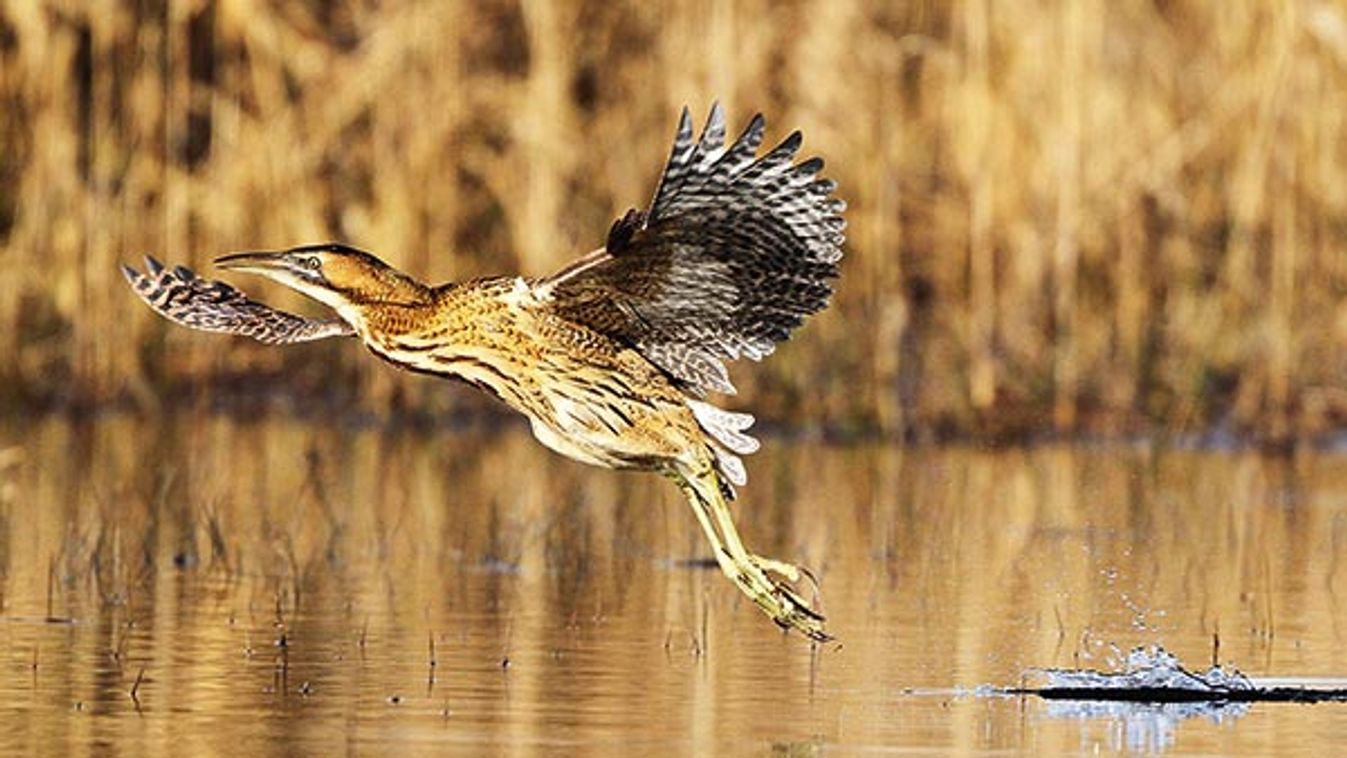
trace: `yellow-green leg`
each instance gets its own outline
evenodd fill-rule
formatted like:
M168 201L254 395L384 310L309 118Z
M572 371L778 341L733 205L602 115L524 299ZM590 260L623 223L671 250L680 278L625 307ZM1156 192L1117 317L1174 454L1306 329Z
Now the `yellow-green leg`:
M823 628L824 617L815 611L788 585L770 580L765 572L769 571L793 582L809 574L794 565L749 553L743 545L713 473L708 471L695 481L677 473L673 477L686 496L714 551L718 564L725 575L735 582L746 595L779 625L797 630L816 641L832 639Z

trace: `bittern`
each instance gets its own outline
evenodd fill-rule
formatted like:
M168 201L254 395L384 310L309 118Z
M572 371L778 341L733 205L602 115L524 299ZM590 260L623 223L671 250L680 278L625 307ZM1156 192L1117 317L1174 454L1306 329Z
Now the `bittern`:
M803 139L798 131L759 157L765 122L759 113L727 149L723 110L715 105L697 142L685 107L670 156L648 211L630 210L611 226L605 245L544 278L498 277L429 286L364 251L334 243L226 255L215 260L221 269L261 274L335 310L336 318L312 319L281 311L251 299L231 286L147 259L147 273L121 267L134 289L151 308L176 323L202 330L240 334L268 343L295 343L340 336L357 336L375 355L401 368L467 382L487 391L527 418L537 439L552 450L586 463L612 468L657 470L675 481L687 497L724 573L778 624L820 641L829 639L822 615L795 589L808 571L749 552L739 536L728 504L747 479L740 455L755 452L760 443L744 431L755 421L750 414L726 411L705 401L706 392L734 393L723 361L746 356L758 361L829 300L842 252L844 222L835 182L819 177L822 159L794 160Z

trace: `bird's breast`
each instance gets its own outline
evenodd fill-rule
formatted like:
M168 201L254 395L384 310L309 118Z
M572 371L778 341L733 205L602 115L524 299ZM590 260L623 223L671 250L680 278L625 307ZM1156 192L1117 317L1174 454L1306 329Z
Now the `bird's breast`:
M696 434L682 395L646 360L601 335L511 300L530 294L515 287L493 302L478 305L468 318L463 311L442 313L415 329L398 332L371 330L365 341L376 354L394 364L421 373L462 380L487 391L527 417L538 440L550 449L582 462L609 467L648 467L651 462L677 454Z

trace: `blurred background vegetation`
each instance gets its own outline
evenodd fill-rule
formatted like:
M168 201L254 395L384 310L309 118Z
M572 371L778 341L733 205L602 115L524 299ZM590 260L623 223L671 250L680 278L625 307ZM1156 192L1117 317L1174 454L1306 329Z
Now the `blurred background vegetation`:
M743 403L776 423L908 437L1217 432L1278 441L1325 435L1347 416L1347 7L1309 0L1051 0L865 3L855 0L692 2L664 8L634 1L540 2L178 0L0 0L0 355L0 404L12 411L213 404L320 412L462 414L491 407L473 391L392 371L347 342L280 349L188 332L157 319L130 294L116 267L145 253L203 270L223 251L336 239L359 245L432 282L516 271L539 275L600 244L613 216L647 201L666 156L679 108L688 103L699 117L718 97L736 128L762 110L774 138L800 127L849 202L849 247L835 304L762 366L735 368ZM259 282L234 280L275 305L308 310L296 296Z

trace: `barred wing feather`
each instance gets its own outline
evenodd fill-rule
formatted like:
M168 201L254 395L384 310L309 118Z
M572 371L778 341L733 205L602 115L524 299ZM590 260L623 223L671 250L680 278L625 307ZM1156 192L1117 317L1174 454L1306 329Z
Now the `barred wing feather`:
M767 355L809 315L826 307L842 254L844 202L834 196L835 182L817 177L824 163L819 158L793 162L802 140L798 131L759 158L765 123L758 114L727 150L723 110L714 105L700 139L694 143L690 114L684 108L671 155L648 212L630 212L614 224L605 249L581 259L540 283L557 311L565 317L633 345L695 396L707 390L734 393L723 362L745 356L757 360Z
M166 268L152 257L147 257L145 274L123 264L122 273L140 298L151 308L170 321L199 330L243 335L270 344L296 343L336 336L351 336L355 332L347 323L338 319L310 319L273 308L251 299L235 288L223 282L203 279L186 267Z

